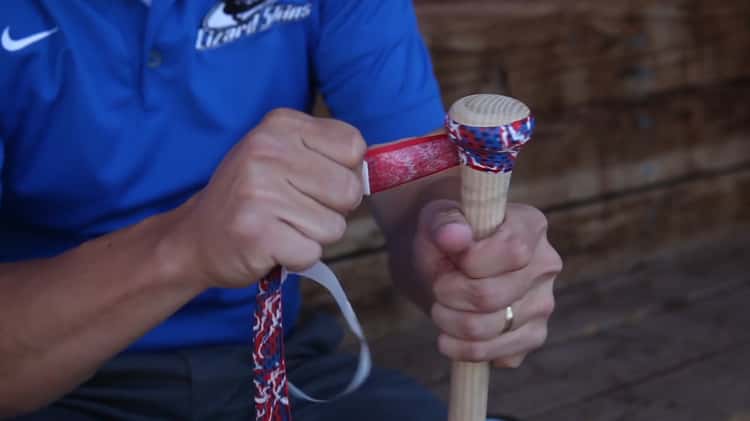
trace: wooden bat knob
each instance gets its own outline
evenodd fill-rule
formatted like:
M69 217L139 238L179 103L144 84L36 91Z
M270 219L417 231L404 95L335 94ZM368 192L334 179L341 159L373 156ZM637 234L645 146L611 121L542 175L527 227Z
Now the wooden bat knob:
M530 140L534 127L535 121L528 107L516 99L498 95L475 95L461 99L452 106L445 122L450 138L457 146L462 163L478 171L498 173L507 173L512 171L521 148Z
M451 119L463 125L477 127L494 127L508 125L526 118L530 116L530 110L526 105L517 99L501 95L485 94L480 94L465 97L454 103L450 109L449 114Z

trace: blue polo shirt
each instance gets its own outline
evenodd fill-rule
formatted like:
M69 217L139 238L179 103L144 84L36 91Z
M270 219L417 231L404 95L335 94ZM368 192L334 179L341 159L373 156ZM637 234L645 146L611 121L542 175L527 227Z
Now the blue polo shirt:
M219 0L79 0L0 1L0 195L0 261L7 262L51 256L179 205L203 187L228 150L274 108L286 107L309 112L317 92L321 93L335 117L355 125L372 144L426 133L440 127L444 112L429 57L419 33L411 0L258 0L226 5ZM249 342L256 286L233 290L215 289L204 292L134 344L131 351ZM285 292L285 320L292 327L300 305L297 282L288 282Z

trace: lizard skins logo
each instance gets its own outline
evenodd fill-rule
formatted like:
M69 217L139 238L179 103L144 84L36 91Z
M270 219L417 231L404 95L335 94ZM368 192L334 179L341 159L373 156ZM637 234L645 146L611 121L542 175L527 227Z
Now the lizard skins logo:
M226 0L213 7L205 17L197 35L195 47L198 50L204 50L213 49L252 35L266 31L278 24L298 22L308 18L312 12L312 3L284 3L279 0Z

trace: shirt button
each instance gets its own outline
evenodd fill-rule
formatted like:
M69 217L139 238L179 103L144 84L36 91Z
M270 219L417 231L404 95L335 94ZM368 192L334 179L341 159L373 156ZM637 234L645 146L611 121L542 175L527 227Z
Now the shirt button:
M162 53L157 50L151 50L149 54L147 62L147 66L150 68L156 68L160 66L162 64L163 60Z

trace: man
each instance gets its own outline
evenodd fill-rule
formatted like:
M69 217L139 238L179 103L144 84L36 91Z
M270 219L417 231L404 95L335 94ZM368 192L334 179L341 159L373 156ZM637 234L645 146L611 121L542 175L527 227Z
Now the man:
M361 203L360 170L366 146L439 131L444 111L410 1L312 0L226 1L126 0L66 2L40 1L0 2L2 37L0 84L4 96L0 115L0 339L0 417L25 415L25 419L246 419L251 416L250 328L257 279L278 264L297 271L319 260L323 246L342 238L346 214ZM439 350L452 359L493 362L499 367L515 367L545 339L547 322L553 306L552 283L562 265L546 238L546 220L537 209L511 204L504 225L491 238L476 243L457 205L457 175L449 172L373 198L371 205L388 239L395 284L428 313L440 329ZM371 419L434 420L444 416L444 406L428 393L394 373L376 370L362 389L346 398L323 406L293 401L295 417L302 420ZM337 335L330 324L295 325L300 302L296 279L285 284L284 299L291 381L315 394L327 396L342 388L353 359L333 353ZM322 93L336 120L308 116L316 90ZM513 331L503 334L505 308L511 304L516 316Z

